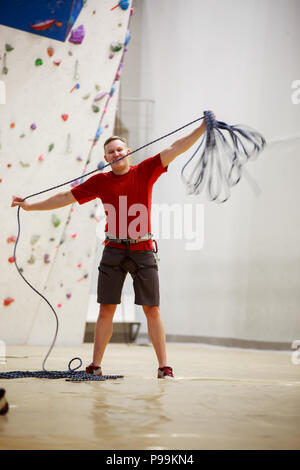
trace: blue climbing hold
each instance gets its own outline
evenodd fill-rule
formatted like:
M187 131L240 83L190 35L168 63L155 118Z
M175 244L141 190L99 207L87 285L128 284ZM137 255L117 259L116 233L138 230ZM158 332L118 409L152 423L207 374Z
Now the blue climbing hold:
M98 170L102 171L101 170L105 167L105 162L101 161L97 166Z
M102 134L103 130L102 126L99 126L96 133L96 139L99 139L100 135Z
M129 6L129 1L127 0L121 0L119 4L120 8L123 10L127 10Z
M131 35L130 30L127 30L125 41L125 45L126 47L129 42L131 38Z

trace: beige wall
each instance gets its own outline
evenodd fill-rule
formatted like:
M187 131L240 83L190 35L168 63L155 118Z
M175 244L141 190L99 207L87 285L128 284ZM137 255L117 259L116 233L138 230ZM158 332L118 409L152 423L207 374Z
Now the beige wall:
M269 144L257 161L247 164L248 175L254 179L260 190L255 190L246 177L233 189L230 200L223 205L208 202L206 196L192 197L186 195L180 176L180 171L191 152L179 157L169 168L169 172L156 183L153 200L159 203L204 204L204 245L200 251L186 251L184 240L161 240L160 247L161 308L168 335L215 338L234 338L244 340L289 343L300 336L300 249L299 198L300 106L292 103L292 82L300 77L299 47L300 41L299 25L300 5L297 0L210 1L153 0L136 2L140 35L139 42L133 28L133 37L141 52L135 56L128 54L128 61L133 61L123 78L122 94L131 93L134 87L134 59L137 69L141 67L136 86L137 96L155 100L151 140L201 115L205 109L213 109L219 119L231 124L240 123L248 124L262 132ZM171 142L172 138L153 146L151 150L153 155ZM147 328L139 309L137 315L143 322L143 332Z

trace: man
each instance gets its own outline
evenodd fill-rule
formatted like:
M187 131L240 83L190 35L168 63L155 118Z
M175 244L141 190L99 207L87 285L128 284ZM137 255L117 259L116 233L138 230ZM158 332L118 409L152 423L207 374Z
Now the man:
M142 306L147 319L148 332L158 360L158 378L173 378L172 368L167 365L165 334L159 308L159 286L157 265L154 256L151 235L151 209L152 187L159 176L166 172L169 164L179 155L185 152L198 140L205 130L204 120L201 125L188 135L179 139L156 156L149 158L134 166L130 166L127 155L130 151L125 140L117 136L110 137L104 144L105 160L111 167L111 171L94 175L85 182L68 191L57 194L43 201L30 204L19 197L13 196L12 207L19 206L25 210L52 210L77 202L82 204L98 197L102 200L107 217L105 246L99 267L98 292L99 314L95 329L93 361L86 369L88 374L102 375L101 365L106 346L112 336L113 318L117 306L120 302L122 289L127 272L132 275L135 294L135 303ZM138 212L140 217L134 217Z

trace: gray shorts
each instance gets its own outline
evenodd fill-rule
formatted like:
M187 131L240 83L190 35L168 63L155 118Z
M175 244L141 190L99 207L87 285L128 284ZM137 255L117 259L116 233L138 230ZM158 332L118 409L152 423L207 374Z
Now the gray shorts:
M151 250L139 251L129 251L127 254L125 250L108 247L104 247L102 258L98 269L99 273L98 282L98 295L97 302L103 304L120 304L123 285L128 272L131 274L135 295L135 304L140 305L159 306L160 300L159 289L158 266L154 254Z

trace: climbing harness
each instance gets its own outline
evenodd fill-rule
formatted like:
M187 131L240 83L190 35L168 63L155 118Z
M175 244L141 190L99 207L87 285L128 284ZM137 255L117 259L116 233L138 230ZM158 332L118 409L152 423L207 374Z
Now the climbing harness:
M258 132L243 126L231 126L221 121L217 121L211 111L205 111L204 115L152 141L117 159L114 163L119 161L202 120L205 119L205 130L200 144L182 169L182 178L190 194L200 194L208 177L208 195L212 201L225 202L229 196L229 188L236 184L240 181L243 165L253 156L258 154L263 148L265 144L265 140ZM1 373L0 378L34 377L60 378L65 377L70 381L95 380L102 380L123 376L93 376L77 370L83 363L80 358L73 358L70 362L67 371L61 372L49 371L45 370L45 364L56 342L59 324L57 315L53 307L46 297L37 290L23 275L17 263L16 253L20 235L20 205L17 211L18 232L14 248L14 262L18 272L26 283L48 304L56 319L56 327L54 337L42 365L43 371L37 372L21 372ZM107 167L112 164L102 162L96 169L79 177L25 197L22 202L30 198L61 187L88 176ZM199 152L201 153L200 159L195 164L188 178L185 178L184 173L187 167ZM71 363L76 359L82 364L75 368L71 368ZM130 243L138 242L125 239L126 252L128 252ZM225 188L225 197L221 197L221 191ZM229 134L229 140L224 136L224 131ZM224 156L221 160L221 151Z

